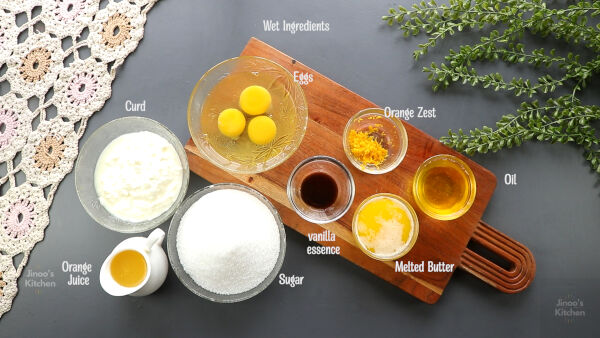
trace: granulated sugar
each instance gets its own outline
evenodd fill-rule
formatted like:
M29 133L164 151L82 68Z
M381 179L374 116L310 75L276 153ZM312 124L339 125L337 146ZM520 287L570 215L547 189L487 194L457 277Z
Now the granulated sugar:
M177 234L177 249L181 264L189 276L201 287L218 294L238 294L249 290L260 284L269 274L275 266L280 250L280 236L276 220L266 205L249 193L232 189L224 189L208 193L193 204L183 216Z

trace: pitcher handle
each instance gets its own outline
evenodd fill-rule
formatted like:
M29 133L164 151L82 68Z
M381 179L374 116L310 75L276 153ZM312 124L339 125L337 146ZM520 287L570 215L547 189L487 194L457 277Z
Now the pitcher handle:
M153 246L157 245L161 246L165 236L165 232L161 229L157 228L147 237L146 246L146 251L149 253Z

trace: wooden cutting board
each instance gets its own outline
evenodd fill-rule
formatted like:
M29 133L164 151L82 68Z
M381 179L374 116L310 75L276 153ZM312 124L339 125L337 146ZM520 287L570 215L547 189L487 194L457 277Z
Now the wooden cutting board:
M191 170L213 183L234 182L247 185L259 191L268 197L279 211L286 225L306 236L310 233L322 233L325 228L336 235L335 242L321 242L322 246L340 246L341 256L427 303L435 303L442 294L456 267L460 267L500 290L509 293L519 292L529 285L535 275L535 264L532 254L527 248L480 221L496 185L496 178L491 172L464 156L454 151L408 123L404 123L409 139L408 152L399 167L390 173L382 175L369 175L358 170L348 161L343 150L342 137L344 126L351 116L363 109L377 106L371 102L261 41L252 37L240 55L260 56L276 62L293 73L297 71L313 75L313 82L303 86L309 110L308 126L302 144L292 157L278 167L260 174L246 175L225 172L201 157L192 140L187 141L186 149ZM413 249L400 260L418 263L425 260L426 272L403 273L395 271L395 262L383 262L372 259L357 248L351 230L351 222L356 207L367 197L382 191L400 195L414 206L420 222L419 237ZM328 155L340 160L350 169L355 180L356 194L353 204L348 213L338 221L323 225L312 224L299 217L291 207L286 194L286 183L294 167L303 160L314 155ZM430 218L416 207L411 190L413 176L420 164L431 156L444 153L458 156L471 167L477 181L477 194L473 205L465 215L453 221L441 221ZM466 247L471 239L502 258L509 264L502 267ZM451 272L427 272L428 261L455 264Z

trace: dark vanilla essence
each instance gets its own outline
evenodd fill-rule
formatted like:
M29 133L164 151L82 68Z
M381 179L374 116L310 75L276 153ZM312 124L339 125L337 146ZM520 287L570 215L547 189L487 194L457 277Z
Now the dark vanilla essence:
M336 181L328 174L321 172L317 172L309 175L302 181L300 189L300 194L303 201L310 206L319 209L326 209L334 204L338 195L338 187Z

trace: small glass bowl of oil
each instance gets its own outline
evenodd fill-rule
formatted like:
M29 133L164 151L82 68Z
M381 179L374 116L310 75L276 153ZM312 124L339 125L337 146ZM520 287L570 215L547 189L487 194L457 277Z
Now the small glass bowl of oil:
M433 156L424 161L418 169L413 180L413 195L416 203L422 211L432 218L440 220L452 220L460 217L466 213L473 204L476 194L476 181L473 172L467 164L456 156L445 154Z
M370 257L378 260L385 261L395 260L404 256L411 250L417 241L419 230L419 222L415 211L407 201L397 195L386 193L379 193L366 198L356 209L352 223L352 229L355 240L361 250Z

